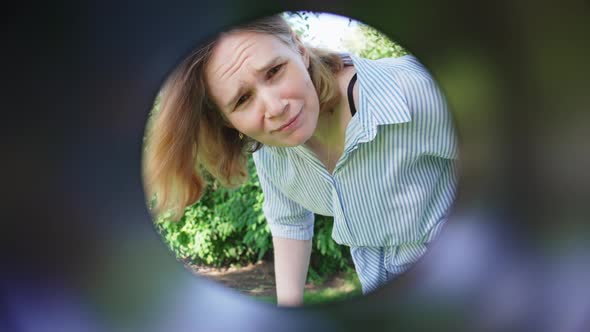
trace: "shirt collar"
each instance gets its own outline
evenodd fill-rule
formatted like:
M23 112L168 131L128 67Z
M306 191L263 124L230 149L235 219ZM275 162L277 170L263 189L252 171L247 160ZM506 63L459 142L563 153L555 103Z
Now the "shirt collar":
M371 141L375 138L378 125L397 124L411 122L411 114L402 89L396 82L391 65L385 64L383 60L372 60L362 58L349 54L355 67L358 76L359 106L356 115L357 119L353 118L347 130L344 153L347 153L355 149L358 143ZM299 145L295 150L306 157L313 159L305 147ZM266 146L267 150L276 153L284 149ZM416 61L410 56L404 56L411 60Z
M411 121L410 111L401 88L396 81L391 66L386 64L382 61L365 59L351 55L354 64L357 72L359 88L359 108L358 112L359 120L367 135L364 140L371 140L375 137L378 125L395 124L407 123Z

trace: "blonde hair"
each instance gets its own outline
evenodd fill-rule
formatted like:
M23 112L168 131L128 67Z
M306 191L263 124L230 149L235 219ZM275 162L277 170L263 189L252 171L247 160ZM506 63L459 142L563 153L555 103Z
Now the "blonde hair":
M147 129L143 166L146 194L149 202L155 197L154 213L171 211L174 217L180 217L184 208L201 198L206 186L201 167L206 170L224 186L235 187L243 183L247 178L246 162L248 154L261 148L262 144L245 136L241 139L238 131L227 126L227 122L209 97L204 76L204 71L219 37L215 40L209 41L195 51L174 70L165 82L161 91L160 110L152 114ZM334 52L308 47L310 62L309 72L320 101L320 112L331 111L338 102L340 97L335 76L344 66L340 56ZM289 46L296 47L291 28L281 16L275 15L244 24L228 31L247 31L274 35Z

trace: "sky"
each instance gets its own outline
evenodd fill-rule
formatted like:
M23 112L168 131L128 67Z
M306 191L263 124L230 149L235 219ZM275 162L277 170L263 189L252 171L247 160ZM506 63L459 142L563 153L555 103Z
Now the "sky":
M322 13L317 17L311 13L307 21L309 28L308 36L303 36L303 41L312 46L328 48L337 51L345 52L351 50L347 48L346 43L356 43L360 37L357 31L358 22L345 17L326 13Z

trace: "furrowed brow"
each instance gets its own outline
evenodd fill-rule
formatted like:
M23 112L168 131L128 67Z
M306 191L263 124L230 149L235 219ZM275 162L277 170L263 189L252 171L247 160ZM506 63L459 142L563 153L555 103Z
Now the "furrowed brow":
M269 69L281 60L283 58L280 56L276 56L269 61L258 69L256 69L256 72L259 73L264 72Z
M276 56L266 63L259 68L254 70L258 73L263 73L282 60L282 56ZM240 85L237 92L230 99L223 108L230 109L231 109L244 92L244 86Z

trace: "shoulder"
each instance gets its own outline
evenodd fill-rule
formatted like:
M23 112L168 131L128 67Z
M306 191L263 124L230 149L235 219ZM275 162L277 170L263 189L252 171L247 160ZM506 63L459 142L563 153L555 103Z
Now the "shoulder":
M421 62L417 58L412 55L406 55L395 58L384 58L376 60L366 59L352 56L355 66L360 77L367 81L373 82L376 84L383 84L383 81L395 81L400 85L410 81L418 81L422 80L429 81L433 81L429 72Z
M399 58L386 58L373 61L373 73L378 76L380 75L391 84L395 85L408 102L410 102L409 98L416 101L421 99L433 101L443 98L442 93L439 86L426 67L415 57L411 55L407 55Z
M352 56L358 74L360 98L362 104L366 105L372 119L376 124L384 124L401 123L413 121L423 121L425 117L417 115L428 113L437 113L442 114L446 113L446 106L443 95L435 81L424 65L415 57L411 55L407 55L396 58L384 58L376 60L365 59Z

